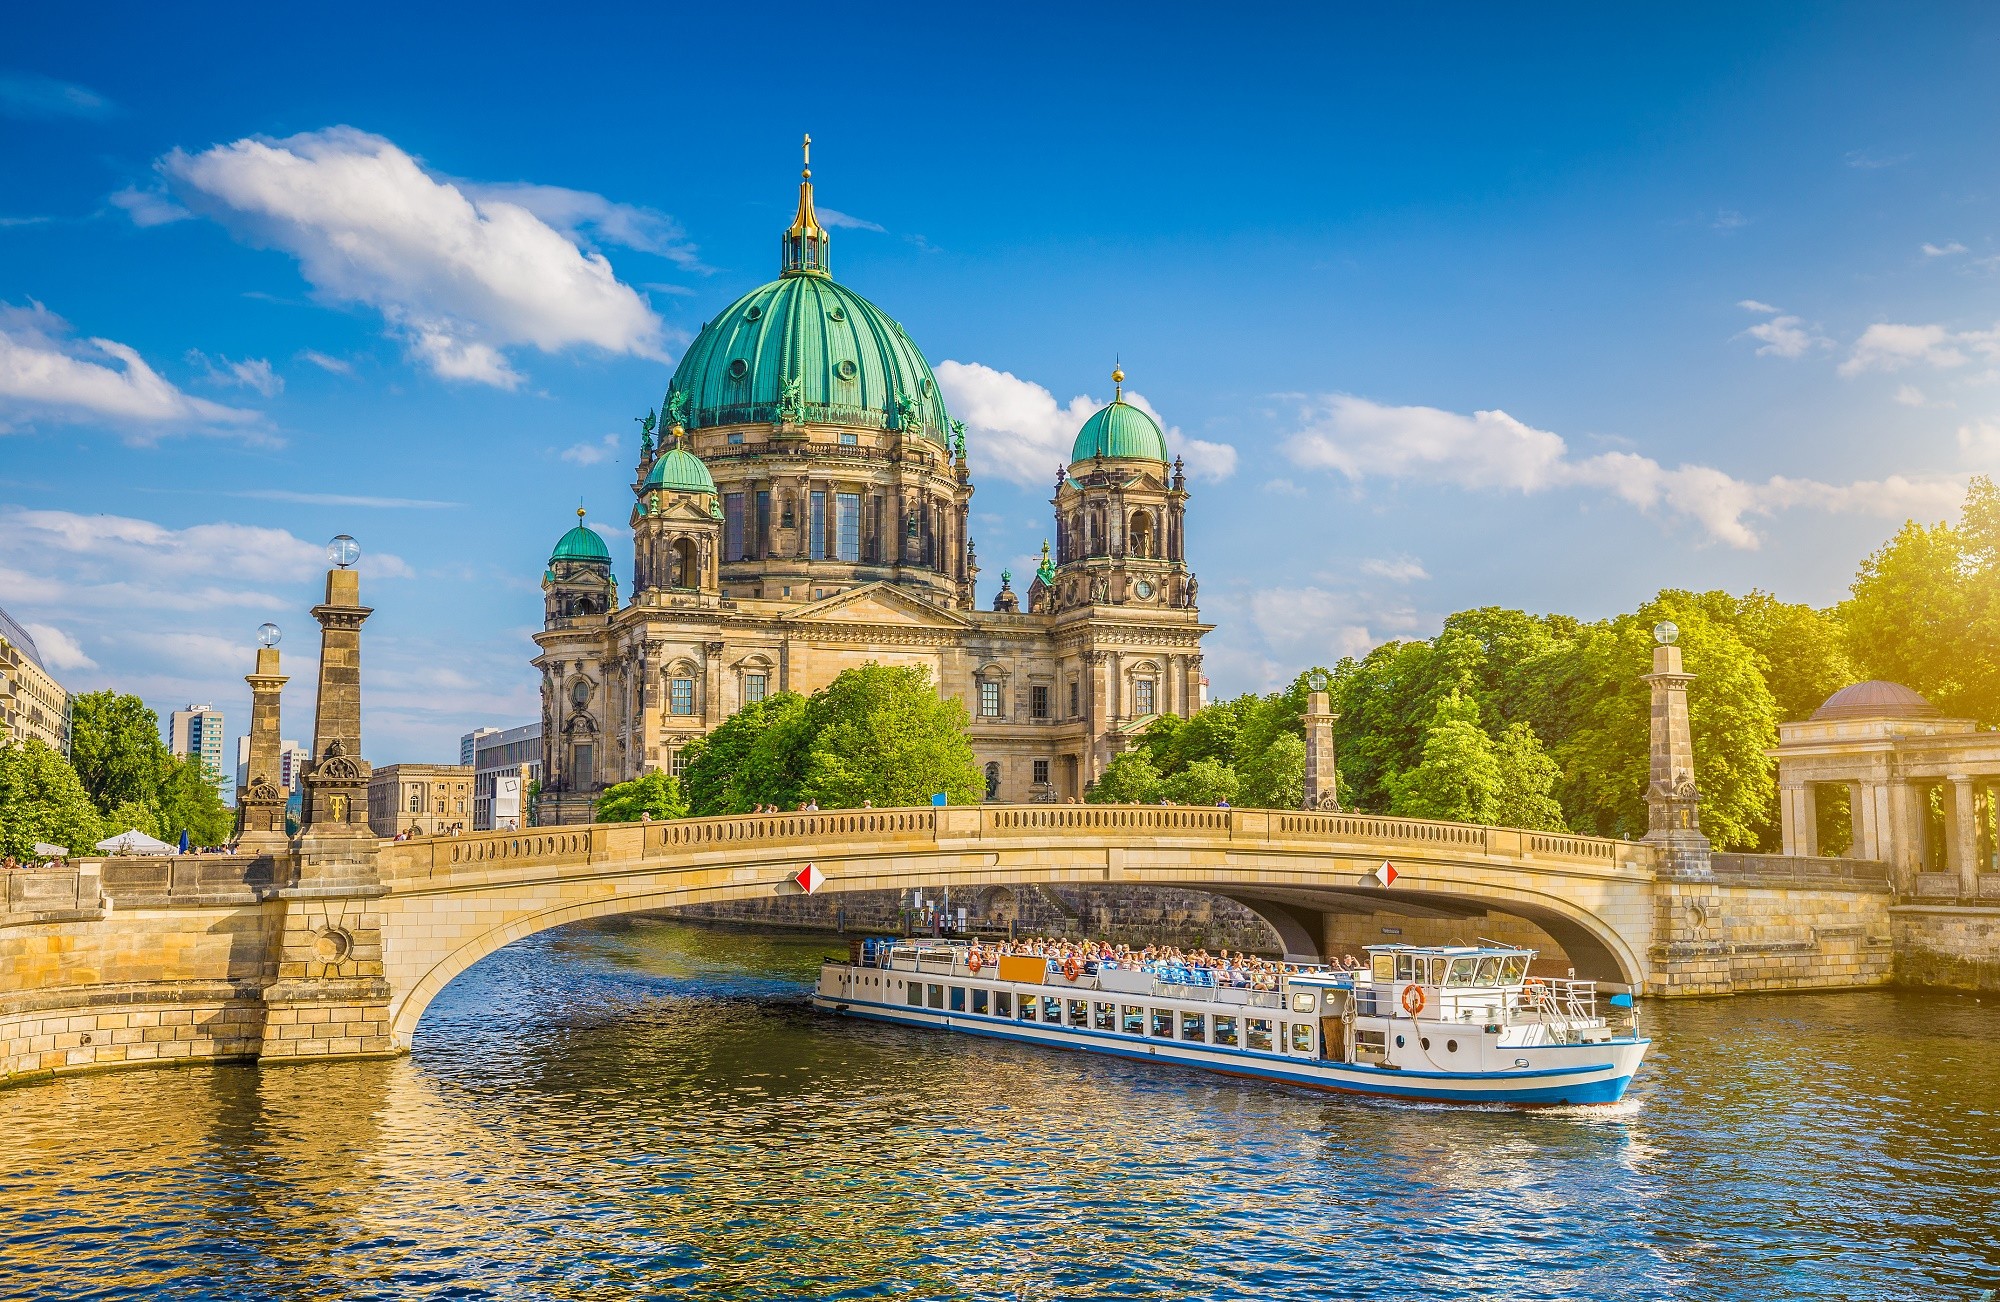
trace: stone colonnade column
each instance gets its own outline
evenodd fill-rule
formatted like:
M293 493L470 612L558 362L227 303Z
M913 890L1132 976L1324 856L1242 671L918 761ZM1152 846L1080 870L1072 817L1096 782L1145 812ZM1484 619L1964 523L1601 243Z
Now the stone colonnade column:
M1979 893L1977 794L1973 778L1957 774L1947 779L1951 797L1945 804L1948 866L1957 876L1961 898L1976 898Z

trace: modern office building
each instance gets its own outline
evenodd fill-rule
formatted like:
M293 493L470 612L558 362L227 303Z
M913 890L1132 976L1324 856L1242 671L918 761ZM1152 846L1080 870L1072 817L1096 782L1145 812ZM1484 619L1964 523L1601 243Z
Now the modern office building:
M528 826L530 786L541 779L542 729L538 722L506 730L482 729L468 736L478 737L474 755L474 830L498 830Z
M58 752L68 752L68 694L51 676L31 635L0 608L0 742L38 739Z
M230 780L224 762L225 726L223 713L212 706L191 704L184 709L175 711L171 714L169 749L177 757L197 757L207 769L226 803L233 803L236 784Z
M496 734L501 730L489 727L480 727L462 736L460 744L460 765L469 767L475 766L478 747L483 739Z
M283 790L294 793L298 788L297 777L302 767L310 757L308 751L293 740L287 739L280 742L280 785ZM248 783L249 736L244 735L237 737L235 783L240 788Z

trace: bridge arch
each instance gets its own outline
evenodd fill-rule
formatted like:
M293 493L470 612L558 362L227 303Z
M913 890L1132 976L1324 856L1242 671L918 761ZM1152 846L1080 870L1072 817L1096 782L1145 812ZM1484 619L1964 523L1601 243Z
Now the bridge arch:
M790 879L808 860L819 866L831 891L948 887L972 892L1034 885L1159 886L1206 891L1236 900L1272 921L1289 950L1303 957L1321 953L1326 915L1415 909L1415 916L1474 916L1491 910L1527 919L1561 943L1581 975L1644 989L1652 914L1653 873L1642 848L1624 843L1404 819L1147 806L985 806L903 810L841 811L531 830L383 845L383 958L391 989L391 1035L405 1048L431 1001L461 972L508 943L569 923L628 913L797 892ZM1374 884L1373 871L1392 856L1401 876L1391 889Z

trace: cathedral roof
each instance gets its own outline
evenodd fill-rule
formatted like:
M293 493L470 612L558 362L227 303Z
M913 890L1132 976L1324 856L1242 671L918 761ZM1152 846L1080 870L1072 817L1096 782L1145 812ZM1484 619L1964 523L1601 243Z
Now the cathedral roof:
M602 537L581 523L585 512L580 507L577 512L579 523L560 538L550 556L550 565L560 561L610 563L610 553Z
M1122 369L1113 372L1116 389L1113 403L1095 413L1084 423L1074 443L1071 456L1072 464L1097 457L1118 458L1140 458L1165 462L1168 456L1163 432L1150 415L1122 400Z
M673 492L716 494L717 488L703 461L676 443L656 459L645 480L641 491L662 490Z
M902 327L867 299L833 280L827 269L828 234L815 218L809 167L801 183L799 215L784 236L781 278L749 291L702 328L677 367L667 398L668 419L691 429L746 423L830 424L915 432L946 445L952 426L932 369Z

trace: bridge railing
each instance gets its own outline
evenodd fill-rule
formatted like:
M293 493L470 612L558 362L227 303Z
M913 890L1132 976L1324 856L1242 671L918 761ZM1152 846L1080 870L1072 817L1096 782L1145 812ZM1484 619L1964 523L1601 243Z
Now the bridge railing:
M1445 852L1598 869L1647 866L1646 847L1602 838L1372 815L1175 806L1036 804L830 810L529 829L383 843L380 862L384 878L419 878L519 864L591 863L708 852L743 846L798 847L837 852L844 842L876 849L897 843L1044 841L1070 833L1087 842L1130 836L1233 844L1318 843Z

